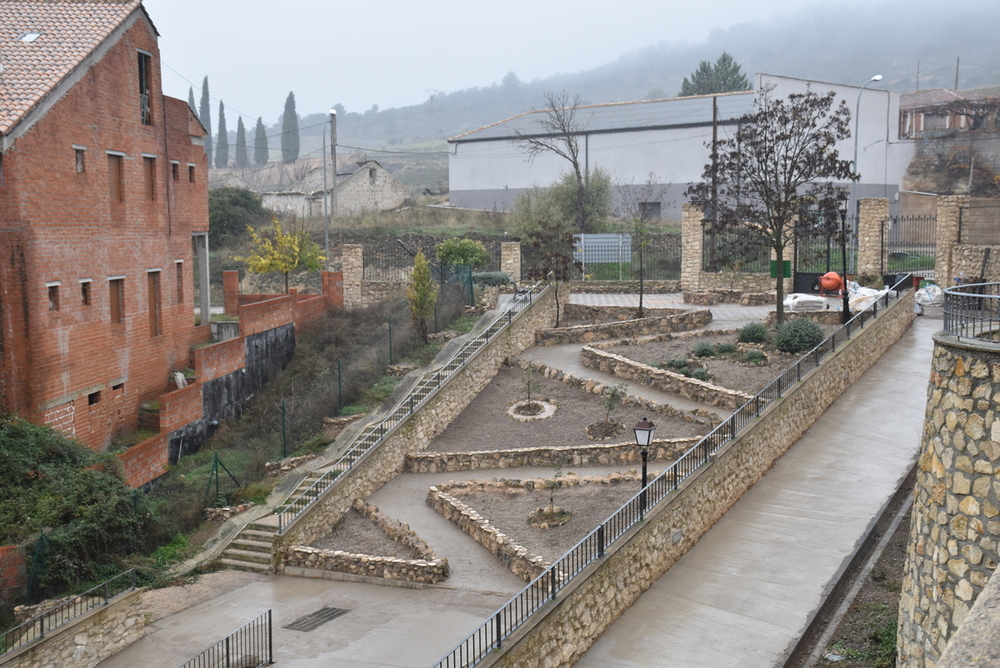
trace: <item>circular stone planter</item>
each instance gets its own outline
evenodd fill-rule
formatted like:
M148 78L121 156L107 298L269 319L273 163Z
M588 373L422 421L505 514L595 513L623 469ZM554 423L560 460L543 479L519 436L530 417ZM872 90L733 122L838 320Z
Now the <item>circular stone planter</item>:
M530 421L544 419L552 417L557 407L555 403L543 400L520 400L511 405L507 410L507 414L514 419L520 421ZM541 412L531 415L517 413L518 408L525 406L529 404L536 404L542 408Z

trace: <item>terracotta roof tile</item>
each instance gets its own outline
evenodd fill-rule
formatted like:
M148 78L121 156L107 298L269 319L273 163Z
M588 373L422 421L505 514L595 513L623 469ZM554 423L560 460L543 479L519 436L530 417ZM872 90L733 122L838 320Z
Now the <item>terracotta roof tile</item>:
M0 0L0 64L4 68L0 74L0 134L6 134L68 74L141 4L141 0ZM27 31L41 34L34 42L18 41Z
M947 104L960 100L968 100L973 101L983 99L985 96L976 93L963 91L957 91L946 89L926 89L902 95L900 99L900 109L913 109Z

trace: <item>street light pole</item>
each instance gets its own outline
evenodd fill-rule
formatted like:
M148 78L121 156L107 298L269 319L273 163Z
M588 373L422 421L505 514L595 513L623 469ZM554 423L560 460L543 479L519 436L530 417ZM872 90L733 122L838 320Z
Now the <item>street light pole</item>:
M642 471L640 501L640 519L644 519L644 514L647 506L646 499L648 451L653 439L653 435L655 431L655 425L644 416L633 428L637 445L639 447L642 459Z
M853 161L852 165L855 174L859 174L858 165L858 143L860 102L864 90L868 84L882 80L882 75L877 74L872 77L866 82L862 86L859 92L856 104ZM855 187L856 181L852 181L851 190L851 206L856 209L857 205L857 201L855 195Z
M847 242L847 233L846 218L849 205L849 200L843 197L839 197L837 201L837 205L841 220L841 235L842 265L843 270L841 283L842 301L842 306L841 323L847 323L850 317L849 300L847 286L847 254L846 250Z

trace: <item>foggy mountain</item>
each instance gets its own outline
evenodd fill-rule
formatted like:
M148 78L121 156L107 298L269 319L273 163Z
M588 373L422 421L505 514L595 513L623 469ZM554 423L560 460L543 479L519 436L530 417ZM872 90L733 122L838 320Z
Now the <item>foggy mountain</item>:
M860 85L876 73L885 76L879 87L906 93L917 89L922 88L955 87L956 57L960 57L958 89L992 86L1000 83L1000 60L994 33L1000 21L1000 3L972 3L946 6L896 1L863 7L828 6L818 11L801 10L786 16L775 16L713 32L703 44L661 43L624 54L614 62L586 71L524 82L513 73L491 85L435 95L433 102L433 133L437 142L544 105L543 92L564 90L590 104L677 96L683 78L690 75L702 59L714 62L722 51L730 52L748 76L761 72ZM338 117L338 143L376 148L429 141L431 134L431 100L418 105L384 110L351 111ZM325 114L307 114L301 119L303 154L320 146L320 127L305 128L323 122Z

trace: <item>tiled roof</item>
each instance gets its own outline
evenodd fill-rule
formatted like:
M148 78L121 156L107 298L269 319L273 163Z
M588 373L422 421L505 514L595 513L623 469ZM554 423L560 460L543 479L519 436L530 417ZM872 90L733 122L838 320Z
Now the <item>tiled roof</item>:
M753 110L754 91L655 100L578 106L574 116L581 129L591 133L708 124L712 123L712 97L717 98L718 118L720 122L739 118ZM537 123L544 118L544 111L536 110L454 137L451 142L508 139L519 133L529 135L542 132L542 128Z
M140 5L142 0L0 0L0 62L4 70L0 73L0 134L6 134ZM26 33L41 33L36 40L29 42L19 40Z
M946 104L960 100L967 100L974 101L984 99L985 96L972 92L958 91L946 89L928 89L902 95L900 96L900 109L912 109Z

